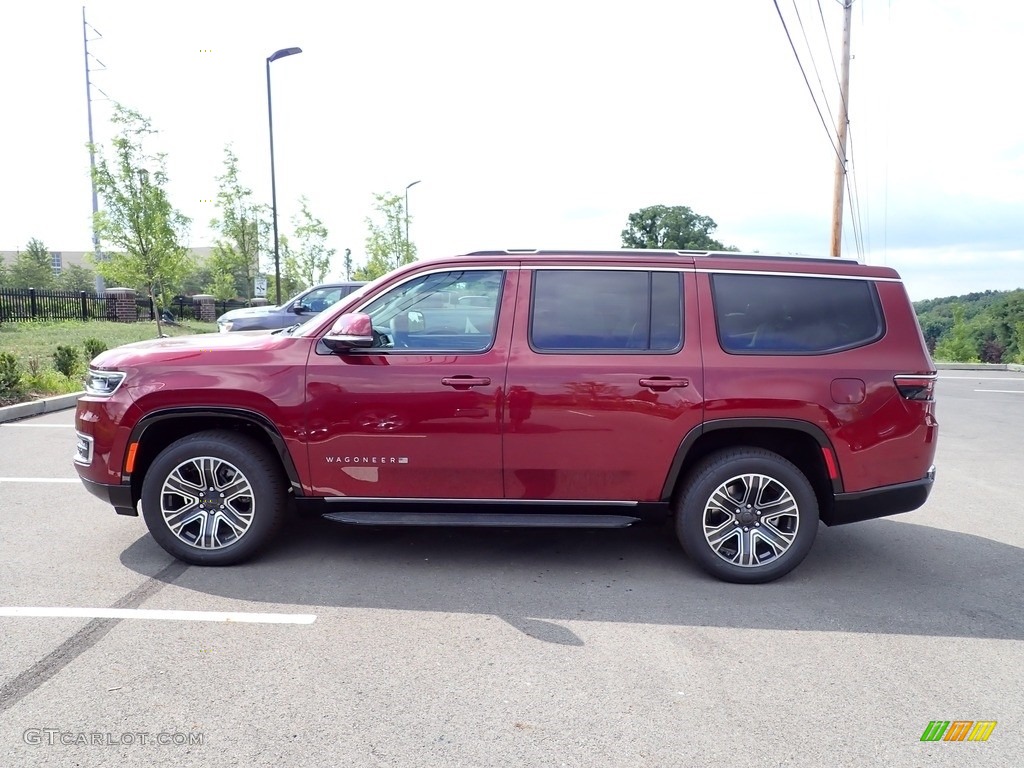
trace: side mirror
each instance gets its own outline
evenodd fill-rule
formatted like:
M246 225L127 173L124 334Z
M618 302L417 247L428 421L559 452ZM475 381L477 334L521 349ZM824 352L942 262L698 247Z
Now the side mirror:
M422 312L413 310L407 313L408 325L409 325L408 330L411 332L421 332L425 330L426 326L424 317Z
M307 307L300 301L296 301L289 307L289 311L290 311L298 315L302 314L306 311Z
M374 338L371 318L363 313L351 313L343 315L337 319L323 339L324 344L333 351L343 351L355 348L367 348L373 345Z

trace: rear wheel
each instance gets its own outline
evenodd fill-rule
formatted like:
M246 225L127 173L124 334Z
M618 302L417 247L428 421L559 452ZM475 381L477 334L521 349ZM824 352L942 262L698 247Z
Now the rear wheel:
M791 462L767 450L752 448L736 448L711 455L699 464L688 477L680 495L676 512L676 531L684 550L705 571L723 580L738 583L764 583L778 578L793 570L806 556L815 538L819 520L817 498L807 477Z
M174 442L159 455L147 471L142 488L142 513L151 534L160 546L176 558L197 565L232 565L252 557L270 541L282 523L286 508L286 487L279 463L265 447L251 438L231 432L218 430L194 434Z

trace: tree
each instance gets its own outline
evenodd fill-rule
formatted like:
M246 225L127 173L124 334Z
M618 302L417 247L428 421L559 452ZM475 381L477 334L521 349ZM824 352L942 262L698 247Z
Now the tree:
M8 287L10 284L10 274L9 270L2 256L0 258L0 288Z
M33 238L28 243L25 251L18 252L10 269L10 281L13 287L20 288L53 289L55 280L51 255L46 247L40 240Z
M953 306L953 324L949 333L938 342L935 349L935 357L941 361L964 362L979 362L978 349L970 338L970 333L965 318L965 310L962 305L958 304Z
M366 242L367 263L356 269L353 276L357 280L373 280L405 264L411 263L416 257L416 247L406 240L404 233L405 215L403 196L375 194L375 211L384 220L379 223L369 216L366 220L369 232Z
M281 276L281 297L279 303L284 303L291 297L310 287L311 283L307 283L299 273L297 260L293 256L288 238L283 235L279 235L279 253L282 267Z
M337 249L327 247L326 243L328 232L322 221L312 215L307 198L303 196L300 200L300 212L293 219L296 248L294 253L288 256L287 271L309 286L324 282L331 268L331 263Z
M164 297L174 292L192 268L190 253L179 242L185 237L190 220L171 206L166 189L168 182L164 154L148 154L143 145L145 139L156 132L147 118L119 104L115 104L112 122L120 127L120 134L113 139L113 159L109 161L100 149L96 148L97 160L93 175L97 190L104 203L102 210L96 214L95 221L100 240L109 243L118 253L97 264L97 269L108 282L144 289L156 308L157 334L162 334L160 311L165 304Z
M710 235L718 226L711 218L694 213L689 207L656 205L647 207L629 215L627 226L621 233L623 247L628 248L683 250L738 250L733 247L727 247Z
M220 234L210 259L210 265L218 290L212 291L215 295L227 292L227 283L221 274L229 274L236 287L229 299L239 294L248 300L253 296L255 278L259 273L260 234L259 229L262 207L253 202L251 189L243 186L239 180L238 159L229 144L225 148L224 173L216 179L219 184L216 205L220 215L211 220L210 226Z
M227 301L235 298L237 294L235 278L229 272L212 272L213 278L207 285L205 289L207 293L212 294L218 301Z
M276 298L276 280L273 239L273 220L269 208L260 208L265 214L261 213L258 226L259 246L259 253L264 256L264 272L268 277L268 299L273 298L277 304L281 304L306 287L297 272L297 265L291 257L291 252L288 238L282 234L278 237L279 243L278 248L281 272L281 296Z
M209 258L200 262L194 262L193 268L186 274L179 286L180 293L184 295L192 295L207 292L208 287L211 285L214 279L212 270L209 265Z
M939 340L948 340L942 352L950 354L949 339L953 338L954 313L958 306L962 311L963 328L958 330L958 338L973 351L971 356L980 358L982 362L1007 363L1022 352L1016 330L1017 324L1024 321L1024 288L1011 291L987 291L920 301L913 304L930 350L935 354Z
M85 291L92 292L95 288L95 273L90 269L76 264L72 264L64 267L56 279L56 287L61 290L70 291Z
M353 264L351 253L351 249L346 248L343 263L344 266L345 280L352 280Z

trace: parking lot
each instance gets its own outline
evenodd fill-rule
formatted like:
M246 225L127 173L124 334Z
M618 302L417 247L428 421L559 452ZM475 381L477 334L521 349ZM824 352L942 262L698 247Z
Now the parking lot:
M807 561L782 581L755 587L717 583L688 562L671 533L662 527L587 531L352 529L319 520L299 520L270 552L243 567L204 569L175 562L149 538L141 518L120 517L82 488L72 466L73 410L0 427L0 765L347 766L1019 766L1024 743L1024 373L943 370L938 388L939 440L936 487L927 506L911 514L820 531ZM921 742L921 734L932 720L998 721L986 742ZM22 615L25 608L66 609L46 616Z

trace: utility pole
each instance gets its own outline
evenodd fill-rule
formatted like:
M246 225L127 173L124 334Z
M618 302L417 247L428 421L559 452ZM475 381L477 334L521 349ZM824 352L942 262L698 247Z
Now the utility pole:
M853 0L843 0L844 12L843 42L841 60L841 73L839 114L837 126L837 140L838 153L836 158L834 188L832 233L831 234L831 256L839 258L841 254L841 237L844 203L844 190L847 168L847 145L850 53L852 10Z
M82 6L82 13L84 50L85 54L85 68L87 92L87 112L90 164L90 176L92 199L92 210L93 218L92 225L94 253L97 261L102 260L98 231L95 224L95 219L98 212L98 198L96 184L94 176L95 166L94 138L91 106L92 102L91 93L90 62L88 30L89 26L86 20L85 6ZM103 293L105 286L103 278L97 273L95 280L95 288L98 296ZM99 37L103 37L100 33L93 29Z

